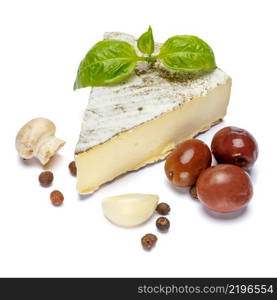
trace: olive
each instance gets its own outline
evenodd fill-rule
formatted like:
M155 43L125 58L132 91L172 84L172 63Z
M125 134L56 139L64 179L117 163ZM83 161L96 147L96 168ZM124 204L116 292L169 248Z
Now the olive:
M211 151L205 143L200 140L196 139L190 139L178 145L172 152L168 157L165 164L165 171L166 175L170 182L176 186L185 187L194 185L200 173L211 165Z
M198 197L203 204L210 209L217 212L224 213L233 212L238 210L247 205L251 198L253 193L252 183L248 174L244 170L237 166L229 164L219 164L203 171L197 180L196 187Z
M227 163L236 165L243 168L247 170L252 167L256 160L258 155L258 146L256 141L254 137L247 131L243 129L235 127L225 127L217 132L213 138L211 145L211 149L218 163Z

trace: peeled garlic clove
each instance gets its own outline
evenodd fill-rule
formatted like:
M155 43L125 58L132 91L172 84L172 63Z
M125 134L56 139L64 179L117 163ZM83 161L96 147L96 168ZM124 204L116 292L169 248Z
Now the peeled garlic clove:
M121 195L104 198L102 201L102 206L104 214L110 221L117 225L125 227L131 227L136 226L143 223L151 217L156 209L159 198L158 195L148 194L124 194L126 195Z

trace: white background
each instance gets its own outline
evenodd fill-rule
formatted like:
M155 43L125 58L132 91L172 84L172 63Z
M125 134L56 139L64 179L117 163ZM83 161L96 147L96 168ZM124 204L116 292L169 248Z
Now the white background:
M11 0L0 3L0 53L1 149L0 244L0 276L104 276L277 276L276 243L277 208L276 185L276 111L277 23L275 1L196 1L173 0L167 1L122 1L68 1L17 1ZM72 159L89 93L89 88L73 92L72 87L79 62L91 46L102 38L104 31L125 31L138 37L151 23L156 41L164 42L170 36L178 34L192 34L201 37L211 45L215 53L218 65L234 79L231 100L225 121L199 137L209 144L214 133L223 126L234 125L247 129L256 137L260 149L259 158L251 174L254 186L254 196L249 206L241 215L234 217L213 216L205 211L199 202L191 199L186 191L177 191L168 184L163 171L164 161L122 177L104 186L90 197L79 197L75 190L75 179L68 172L67 165ZM156 233L155 216L143 226L133 229L123 229L110 224L102 215L101 202L102 197L129 192L158 193L161 201L169 202L173 210L170 215L171 227L167 234L157 234L159 239L154 251L144 252L140 244L141 236L149 232ZM43 169L37 161L22 162L15 151L14 142L17 131L26 121L39 116L50 118L57 125L57 136L66 140L66 145L48 167L56 175L52 188L41 188L36 178ZM52 189L60 189L65 195L64 205L58 208L51 205L49 195Z

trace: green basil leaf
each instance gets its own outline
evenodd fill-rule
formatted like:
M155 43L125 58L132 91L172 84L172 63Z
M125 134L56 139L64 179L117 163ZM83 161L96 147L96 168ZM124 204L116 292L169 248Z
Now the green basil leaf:
M81 62L79 66L77 76L74 85L74 90L85 87L92 86L98 86L118 83L119 82L127 78L135 68L138 57L133 46L126 42L115 40L105 40L98 42L95 46L94 45Z
M151 29L150 25L148 31L142 34L139 38L137 42L138 49L144 54L146 54L151 55L154 51L154 40L152 31L152 27Z
M212 50L209 45L199 38L195 36L182 35L178 36L174 36L170 38L163 44L157 57L161 60L164 65L170 69L178 71L194 71L204 69L211 69L216 67L214 54Z

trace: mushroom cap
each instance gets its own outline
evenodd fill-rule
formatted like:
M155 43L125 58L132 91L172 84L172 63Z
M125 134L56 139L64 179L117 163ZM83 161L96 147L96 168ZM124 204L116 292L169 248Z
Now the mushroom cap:
M50 136L55 134L56 128L54 123L48 119L44 118L35 118L25 124L19 131L16 137L15 145L18 152L21 157L27 159L32 158L35 150L38 144L40 139Z

